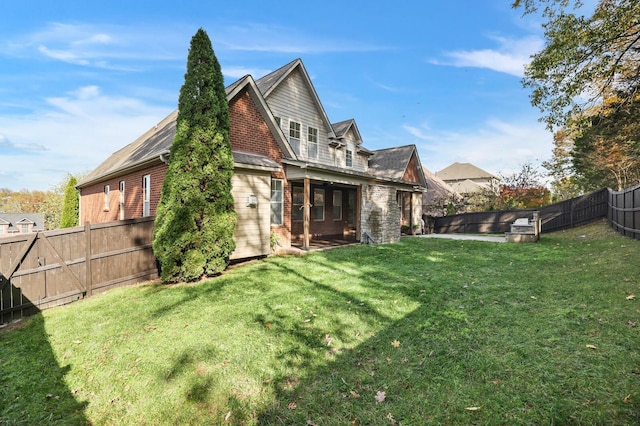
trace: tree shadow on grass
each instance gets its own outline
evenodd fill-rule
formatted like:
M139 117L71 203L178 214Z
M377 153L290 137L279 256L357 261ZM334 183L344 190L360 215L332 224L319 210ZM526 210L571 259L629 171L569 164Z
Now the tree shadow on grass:
M417 302L417 307L398 319L370 311L369 321L378 321L378 331L369 338L334 352L314 344L308 333L288 332L316 359L321 350L327 353L326 362L299 364L299 375L294 382L286 377L276 377L273 382L275 400L258 414L258 424L273 425L303 424L314 425L357 424L485 424L578 423L583 414L587 422L606 423L613 418L622 423L638 418L637 405L620 400L596 401L596 390L584 388L585 380L569 373L572 365L581 365L593 383L598 381L598 365L590 369L579 356L558 354L558 348L550 348L538 334L518 333L517 316L523 314L518 306L488 308L482 298L487 294L474 292L472 283L496 278L488 263L497 259L508 262L514 258L511 251L484 259L484 254L489 248L502 251L479 243L465 243L466 252L457 251L457 257L445 255L447 246L429 243L435 249L418 251L412 244L356 249L313 256L312 261L337 269L352 269L354 256L361 269L360 279L378 291L370 294L404 298ZM489 314L510 308L497 340L491 334L493 324ZM307 277L308 282L343 300L353 297L340 290ZM390 259L407 259L407 256L419 258L424 268L416 268L415 261L389 267ZM540 352L557 365L551 369L540 363ZM375 299L363 295L360 299L364 305L376 306ZM466 268L466 262L474 261L473 277ZM518 272L507 272L505 280L514 280ZM340 324L330 331L339 332ZM282 354L286 363L290 355ZM595 406L588 409L584 401ZM544 326L548 319L540 318ZM420 276L419 283L411 281Z
M11 330L0 331L0 401L2 401L0 412L0 425L37 425L41 424L82 425L90 424L84 414L87 403L76 400L73 391L68 388L64 378L72 367L59 365L48 338L42 315L38 314L24 320Z

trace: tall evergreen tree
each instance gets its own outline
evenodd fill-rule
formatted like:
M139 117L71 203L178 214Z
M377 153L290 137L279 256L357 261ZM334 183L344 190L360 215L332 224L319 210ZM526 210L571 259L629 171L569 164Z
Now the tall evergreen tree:
M184 83L180 90L177 121L177 132L171 147L169 164L156 214L153 244L154 252L160 264L162 279L167 282L190 281L220 273L228 264L230 255L235 248L233 237L237 222L231 191L234 164L229 136L228 104L221 69L207 33L200 28L191 40Z
M77 183L77 179L72 174L69 178L65 187L60 225L61 228L66 228L78 226L79 220L79 195L78 191L75 187Z

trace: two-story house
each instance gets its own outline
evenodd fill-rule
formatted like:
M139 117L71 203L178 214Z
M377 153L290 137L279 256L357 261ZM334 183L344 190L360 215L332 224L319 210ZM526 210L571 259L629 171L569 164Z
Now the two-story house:
M235 237L237 247L231 259L269 255L272 235L277 237L280 247L286 248L294 245L307 249L318 241L329 239L381 243L397 241L400 237L400 226L420 223L422 193L427 187L417 150L414 145L371 151L365 148L358 127L353 119L331 124L301 59L297 59L256 81L249 74L226 88L229 105L230 136L235 165L232 190L239 219ZM78 184L81 194L81 221L100 222L154 215L169 159L169 148L175 134L176 110L156 126L135 141L115 153Z
M487 189L497 191L500 182L499 178L489 173L470 163L462 163L456 162L437 172L435 175L459 193L468 193L479 192Z
M43 214L33 213L6 213L0 212L0 238L13 235L24 234L36 232L40 232L45 230L45 220Z

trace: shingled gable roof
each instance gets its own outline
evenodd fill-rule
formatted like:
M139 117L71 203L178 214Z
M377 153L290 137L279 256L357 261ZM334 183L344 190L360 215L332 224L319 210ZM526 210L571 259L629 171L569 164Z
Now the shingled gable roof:
M18 225L28 223L33 223L33 231L44 231L44 215L39 213L6 213L0 212L0 224L9 225L8 232L15 232L19 230Z
M448 184L438 177L431 171L423 167L423 172L427 181L427 185L429 189L426 194L426 195L429 200L432 200L440 198L444 198L450 195L456 195L456 191Z
M411 159L415 155L420 182L420 186L427 188L427 183L419 159L415 145L409 145L378 150L373 151L373 154L369 161L369 165L368 172L378 178L386 178L398 181L403 180L404 175Z
M436 171L436 176L446 181L457 180L476 179L497 178L497 177L485 171L470 163L462 163L456 162L445 168L437 172Z
M82 180L78 183L77 187L81 188L110 177L141 169L153 163L158 162L161 156L168 156L170 148L176 133L176 121L178 113L176 109L155 126L142 135L133 142L114 153ZM283 152L284 158L296 158L285 137L277 125L271 112L259 91L254 80L249 74L226 87L227 99L230 101L246 87L250 88L249 92L255 104L262 114L276 140ZM258 167L279 168L277 163L261 156L247 153L233 152L234 162Z
M330 139L335 138L334 130L314 87L301 59L297 58L289 63L274 71L256 80L256 84L265 99L292 73L297 69L299 69L315 104L326 126Z

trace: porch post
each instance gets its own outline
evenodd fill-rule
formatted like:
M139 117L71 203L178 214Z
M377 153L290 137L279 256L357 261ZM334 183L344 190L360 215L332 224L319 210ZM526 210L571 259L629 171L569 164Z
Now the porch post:
M310 242L309 230L310 224L310 179L305 177L304 182L304 190L303 194L304 199L303 210L303 248L305 250L309 248Z

